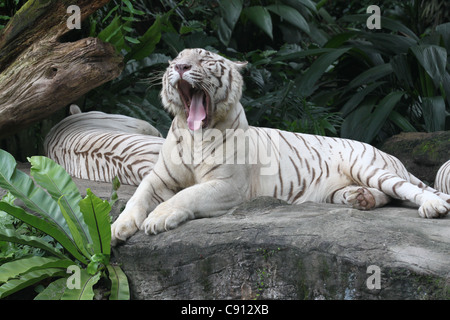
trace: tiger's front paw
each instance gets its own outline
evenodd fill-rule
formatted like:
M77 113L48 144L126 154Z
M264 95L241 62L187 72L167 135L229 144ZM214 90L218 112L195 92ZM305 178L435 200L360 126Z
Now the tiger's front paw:
M418 211L420 216L424 218L437 218L445 216L450 210L450 204L443 200L439 198L438 198L430 200L426 200L420 207Z
M111 228L111 245L114 246L120 242L124 241L138 231L138 227L144 219L146 215L145 209L138 206L134 206L136 207L127 208L123 211L112 225Z
M193 213L186 209L173 207L169 203L165 202L157 206L149 215L145 220L141 226L141 230L144 230L147 235L156 234L176 228L178 226L184 222L193 219L194 217Z

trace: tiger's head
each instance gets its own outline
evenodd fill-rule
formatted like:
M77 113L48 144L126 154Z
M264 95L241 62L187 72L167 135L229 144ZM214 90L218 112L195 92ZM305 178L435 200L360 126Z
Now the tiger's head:
M243 81L240 71L247 63L243 62L234 62L214 53L201 49L185 49L173 60L169 62L169 66L163 76L161 96L164 107L174 116L178 116L185 120L189 129L194 131L204 128L209 128L226 118L228 113L240 100L242 91Z

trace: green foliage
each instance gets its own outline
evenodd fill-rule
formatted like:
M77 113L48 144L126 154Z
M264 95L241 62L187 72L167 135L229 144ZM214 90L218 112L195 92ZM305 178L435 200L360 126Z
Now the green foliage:
M0 212L15 218L47 235L48 239L21 233L13 224L3 223L4 228L0 229L0 241L18 244L40 249L41 255L30 254L19 257L0 265L0 299L47 278L58 278L57 283L48 286L40 295L40 299L47 297L57 297L61 299L93 299L93 286L103 277L109 277L112 284L111 299L129 299L128 282L120 268L109 263L111 234L109 213L111 209L109 202L99 199L88 188L86 197L82 198L76 186L64 169L46 157L38 156L28 158L31 164L30 177L16 168L14 157L0 149L0 186L10 193L0 201ZM80 267L80 288L70 289L61 285L63 278L66 283L69 277L66 271L69 266ZM27 210L15 205L13 197L21 200L25 205Z
M324 47L336 50L348 49L346 53L329 64L330 71L321 79L324 81L337 79L335 88L329 93L331 106L341 111L344 120L340 136L368 142L372 142L392 133L399 129L403 131L437 131L446 129L445 121L450 104L450 76L447 60L448 54L446 41L450 34L449 24L439 25L428 33L421 36L415 34L408 28L397 21L381 17L382 30L378 33L355 29L344 34L340 33L330 39ZM343 20L365 24L368 15L359 15L345 16ZM316 93L321 91L319 87L309 93L314 102ZM311 65L310 70L317 65L320 58Z
M137 39L151 33L154 41L143 55L134 55L135 59L128 59L124 72L120 77L88 96L87 109L100 106L149 121L164 133L170 125L170 119L162 109L158 94L161 87L159 82L167 62L185 47L201 47L223 54L230 58L249 61L244 74L246 86L243 92L243 102L250 124L308 133L334 135L374 143L400 131L434 131L448 129L446 121L450 104L450 77L448 71L449 23L424 28L417 26L418 20L414 20L412 29L398 20L398 13L417 9L417 1L391 1L382 6L382 30L368 30L365 25L368 15L364 13L368 5L355 2L347 4L311 1L267 0L258 2L237 0L227 1L201 1L173 3L169 1L162 1L163 7L156 8L150 1L141 0L132 3L142 12L141 19L154 21ZM325 7L335 14L339 6L346 6L338 21L328 13ZM139 22L130 27L137 33ZM125 52L125 57L131 57L131 49ZM418 29L427 31L418 35Z

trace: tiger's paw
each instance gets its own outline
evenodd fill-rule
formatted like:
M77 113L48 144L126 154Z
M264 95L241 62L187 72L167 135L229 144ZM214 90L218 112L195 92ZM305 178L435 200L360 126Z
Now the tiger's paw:
M374 196L370 190L364 187L360 187L346 193L346 199L347 203L351 205L355 208L361 210L369 210L375 207L376 203L375 197Z
M146 215L146 210L138 206L134 206L136 207L127 208L122 212L116 220L111 226L111 245L114 246L132 236L136 232L138 231L138 226Z
M163 202L154 209L145 220L141 226L141 230L144 230L147 235L156 234L173 229L177 227L185 221L193 219L194 215L189 211L185 209L177 208L172 206L166 202Z
M439 198L428 200L427 200L420 206L418 211L420 216L424 218L435 218L444 217L450 210L450 204L443 200Z

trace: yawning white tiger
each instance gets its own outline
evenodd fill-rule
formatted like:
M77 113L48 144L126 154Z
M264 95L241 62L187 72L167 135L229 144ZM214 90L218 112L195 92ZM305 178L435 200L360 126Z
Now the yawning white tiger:
M272 196L293 203L311 201L347 204L359 209L367 210L385 205L392 198L408 201L418 205L420 216L430 218L445 216L450 208L450 196L428 187L408 172L399 160L365 143L343 139L287 132L273 129L253 127L249 126L240 100L243 82L240 70L246 63L230 61L217 54L200 49L185 49L171 62L164 75L161 96L164 107L175 116L158 160L153 170L144 179L112 227L113 242L126 239L140 229L151 235L171 229L190 219L220 215L246 200L259 196ZM269 163L261 161L263 155L270 159ZM229 140L241 140L231 144ZM239 162L239 152L242 156Z

